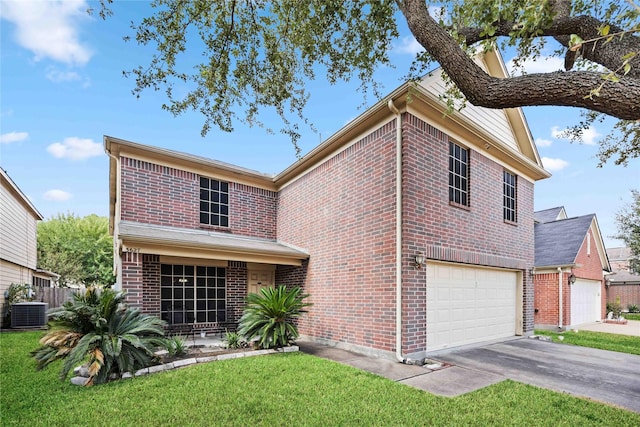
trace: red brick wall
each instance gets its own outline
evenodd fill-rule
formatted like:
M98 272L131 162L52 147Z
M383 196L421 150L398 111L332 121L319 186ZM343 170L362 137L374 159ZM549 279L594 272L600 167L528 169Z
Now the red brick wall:
M199 178L197 174L144 161L122 157L121 216L122 220L165 226L195 229L204 228L233 233L233 234L272 239L276 239L277 193L238 183L229 182L229 203L230 223L228 228L207 226L199 224Z
M559 314L558 309L559 305L558 280L558 273L544 273L535 275L535 301L534 306L537 311L534 316L536 325L543 326L559 326ZM562 283L563 287L563 325L568 325L570 320L570 288L568 284L569 273L563 273Z
M143 257L143 267L142 271L143 279L143 312L159 317L160 317L160 261L158 255L151 255L145 254Z
M308 314L300 320L300 330L302 334L385 350L393 350L395 338L395 272L394 268L395 162L395 122L391 121L281 190L278 209L278 239L308 250L310 254L306 277L299 269L278 269L276 276L277 283L295 283L296 278L288 279L288 274L297 274L297 279L304 279L304 291L312 296L306 301L313 303Z
M121 220L143 223L188 228L197 228L199 224L199 182L197 174L155 164L149 162L121 157Z
M226 271L227 279L226 297L227 299L227 323L235 325L239 321L246 303L247 289L247 267L245 262L230 261ZM228 328L231 329L235 329L235 326Z
M620 303L623 310L627 310L629 305L632 304L640 306L640 283L636 284L611 284L607 290L607 302L611 303L615 303L619 297Z
M503 219L503 167L475 150L470 149L469 178L470 205L467 209L450 205L448 193L448 169L449 137L416 117L405 114L403 158L404 216L403 254L409 254L404 265L406 290L409 296L406 300L407 304L418 308L412 321L424 326L424 318L418 315L424 313L424 276L409 266L411 255L423 250L429 259L448 261L521 270L525 273L534 265L533 228L533 184L519 176L517 184L517 224L505 223ZM533 330L533 287L529 274L523 274L524 282L524 332ZM416 347L424 346L426 335L423 327L415 336Z
M313 305L308 316L301 321L301 332L312 336L390 351L395 349L395 122L390 121L343 152L287 186L279 194L278 238L310 251L310 259L304 284ZM437 259L529 271L533 266L533 184L521 178L518 182L518 225L507 224L503 221L502 202L503 167L471 150L471 206L468 210L450 206L448 199L448 137L415 117L404 113L403 136L403 185L404 191L403 254L407 254L403 263L403 354L426 349L426 282L423 270L415 270L411 264L411 256L421 249ZM524 274L524 327L526 332L533 330L533 287L528 274ZM436 246L447 251L427 250Z
M142 254L126 252L122 254L122 288L126 293L125 301L130 307L143 309L143 291Z

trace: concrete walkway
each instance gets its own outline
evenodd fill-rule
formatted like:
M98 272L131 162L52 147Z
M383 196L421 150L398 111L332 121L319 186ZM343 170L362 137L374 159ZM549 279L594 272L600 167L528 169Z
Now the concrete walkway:
M627 324L616 324L612 323L596 322L578 326L573 329L582 330L600 332L633 336L640 336L640 321L627 320Z
M344 350L307 341L297 341L297 344L302 352L348 365L386 378L398 382L435 394L452 397L467 393L503 381L504 377L499 375L467 369L462 367L445 364L439 369L430 369L424 366L408 365L391 360L366 356Z
M402 364L395 361L364 356L344 350L304 341L296 342L303 352L358 368L431 393L451 397L471 392L508 379L603 402L640 413L640 356L523 338L505 342L452 350L434 355L433 359L444 362L444 368L436 369Z

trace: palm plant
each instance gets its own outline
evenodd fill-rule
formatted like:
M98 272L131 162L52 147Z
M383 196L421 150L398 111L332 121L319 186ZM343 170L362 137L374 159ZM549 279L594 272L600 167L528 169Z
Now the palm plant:
M37 362L37 370L42 369L58 359L66 359L60 373L60 379L64 380L72 368L87 360L89 379L87 385L104 383L114 374L119 377L125 372L132 372L151 365L155 360L154 348L167 346L163 328L164 322L156 317L144 314L135 309L128 308L124 303L124 293L106 289L89 288L86 291L75 293L72 300L64 303L62 307L50 311L49 316L53 319L50 323L51 329L40 341L41 347L31 353Z
M247 305L239 322L239 334L243 336L248 340L258 337L258 345L262 348L278 348L291 344L299 335L295 322L310 304L302 301L309 295L302 293L301 288L296 287L289 290L283 285L276 287L262 288L259 294L249 294L247 298Z

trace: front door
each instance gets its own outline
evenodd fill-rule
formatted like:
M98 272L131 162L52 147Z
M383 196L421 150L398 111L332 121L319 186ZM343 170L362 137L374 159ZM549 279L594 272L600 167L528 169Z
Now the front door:
M248 294L253 293L259 293L260 289L272 286L274 286L274 272L270 270L249 270L248 275Z

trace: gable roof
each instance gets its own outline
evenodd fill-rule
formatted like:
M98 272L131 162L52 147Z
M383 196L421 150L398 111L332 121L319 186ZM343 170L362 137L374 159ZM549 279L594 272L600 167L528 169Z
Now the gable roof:
M563 267L574 266L581 247L589 230L591 230L601 262L603 270L611 271L595 213L582 216L562 219L556 221L535 223L534 227L535 237L535 268Z
M9 176L6 171L2 168L0 168L0 180L5 187L11 192L16 200L37 220L43 220L44 218L41 213L37 210L33 204L17 185Z
M562 219L566 219L567 217L565 209L562 205L561 207L556 207L534 212L534 221L538 223L543 223L555 221Z

